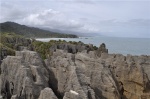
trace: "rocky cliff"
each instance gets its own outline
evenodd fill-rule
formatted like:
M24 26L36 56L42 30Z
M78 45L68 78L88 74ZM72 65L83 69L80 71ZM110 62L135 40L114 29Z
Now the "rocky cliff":
M87 51L87 49L79 52L74 53L58 49L55 49L51 57L43 61L37 53L32 51L17 51L15 56L8 56L2 60L1 69L0 82L1 96L5 99L149 99L150 97L150 56L133 56L129 55L125 56L118 54L108 54L108 50L106 48L104 44L102 44L97 51Z

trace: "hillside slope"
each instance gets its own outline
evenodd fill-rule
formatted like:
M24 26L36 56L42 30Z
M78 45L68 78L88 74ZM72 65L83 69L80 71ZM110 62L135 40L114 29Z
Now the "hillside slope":
M32 38L36 37L45 38L43 37L47 38L50 37L65 38L75 38L78 36L71 34L63 34L49 31L40 29L39 28L24 26L26 25L21 25L17 23L13 22L6 22L4 23L0 23L0 32L2 33L7 32L11 33L10 32L25 36L26 37L34 37Z

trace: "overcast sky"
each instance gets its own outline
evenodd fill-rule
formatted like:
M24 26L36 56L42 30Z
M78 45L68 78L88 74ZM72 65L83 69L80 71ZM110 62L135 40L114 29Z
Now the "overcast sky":
M18 23L37 27L41 27L45 28L56 29L64 31L70 31L80 33L94 33L98 33L102 35L110 36L125 37L149 37L150 39L150 0L0 0L1 5L0 6L0 22L4 22L9 21L18 22Z

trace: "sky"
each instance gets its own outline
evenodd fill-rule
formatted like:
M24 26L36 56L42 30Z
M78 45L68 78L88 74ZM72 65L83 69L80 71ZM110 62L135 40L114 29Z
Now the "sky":
M47 29L51 29L63 31L67 31L75 33L92 33L94 37L94 35L99 34L105 36L125 37L144 38L150 38L150 0L0 0L0 23L4 22L9 21L15 22L26 25L30 26L43 28Z

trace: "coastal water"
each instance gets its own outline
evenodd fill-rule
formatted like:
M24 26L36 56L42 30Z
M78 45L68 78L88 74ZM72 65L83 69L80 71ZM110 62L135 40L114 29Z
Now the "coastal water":
M148 38L127 38L111 37L81 37L79 38L38 38L37 40L45 42L47 42L51 40L57 40L61 39L59 40L74 41L82 41L84 43L88 44L92 44L98 47L101 43L105 43L107 48L108 48L109 53L117 53L125 55L129 54L134 55L150 55L150 39Z

